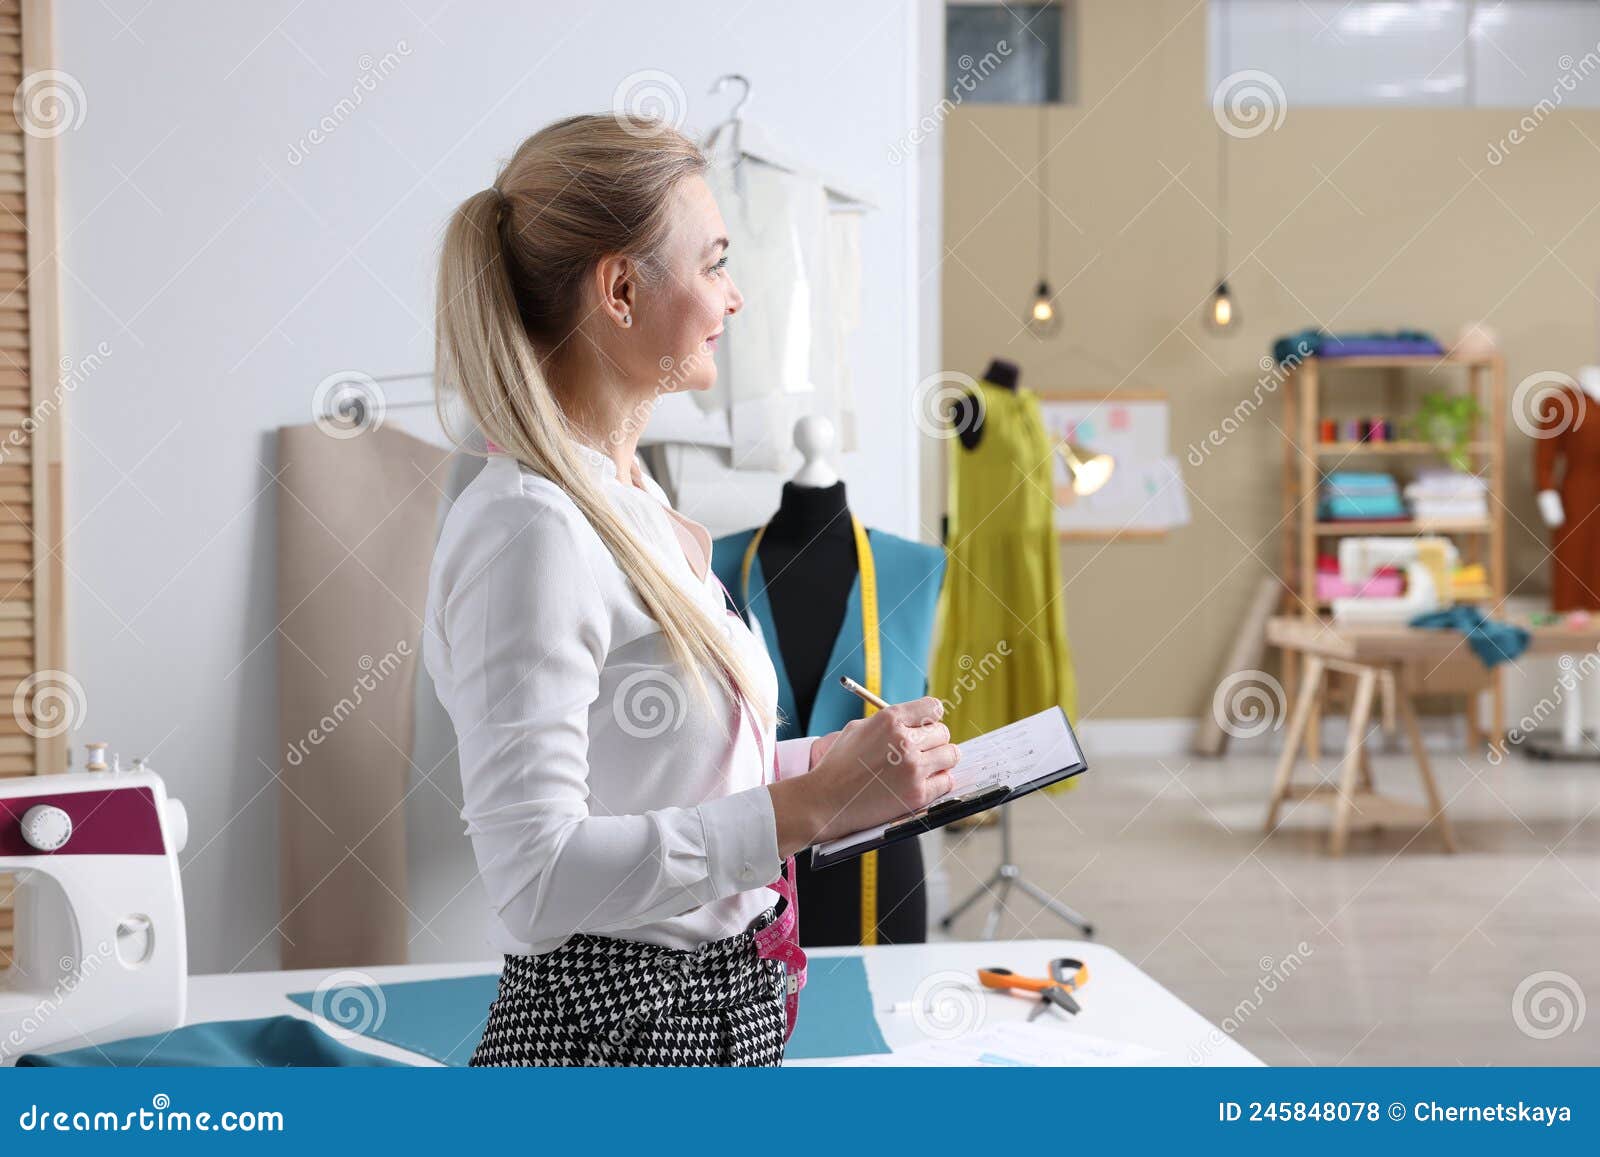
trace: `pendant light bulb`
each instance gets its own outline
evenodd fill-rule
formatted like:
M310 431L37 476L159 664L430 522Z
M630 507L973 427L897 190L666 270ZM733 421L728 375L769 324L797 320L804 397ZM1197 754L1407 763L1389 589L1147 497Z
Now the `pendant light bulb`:
M1203 317L1206 328L1215 334L1232 334L1238 330L1242 319L1237 305L1231 295L1226 281L1220 281L1214 293L1207 303Z
M1052 299L1052 295L1048 282L1041 280L1025 320L1029 332L1041 339L1052 337L1059 332L1061 324L1060 315Z

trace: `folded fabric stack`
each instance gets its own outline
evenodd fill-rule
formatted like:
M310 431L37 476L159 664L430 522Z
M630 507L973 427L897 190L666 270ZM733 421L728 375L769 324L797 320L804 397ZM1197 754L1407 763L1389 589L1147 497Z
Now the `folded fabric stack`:
M1405 487L1405 496L1411 506L1413 517L1420 521L1482 521L1488 518L1487 487L1483 478L1465 472L1443 469L1423 470L1414 481Z
M1336 472L1327 476L1322 487L1319 505L1319 518L1326 520L1342 520L1355 521L1404 519L1406 515L1398 485L1393 477L1384 473Z
M1325 358L1395 356L1442 356L1445 351L1438 341L1424 331L1402 330L1386 332L1334 334L1313 328L1279 338L1273 345L1274 358L1280 363L1315 356Z

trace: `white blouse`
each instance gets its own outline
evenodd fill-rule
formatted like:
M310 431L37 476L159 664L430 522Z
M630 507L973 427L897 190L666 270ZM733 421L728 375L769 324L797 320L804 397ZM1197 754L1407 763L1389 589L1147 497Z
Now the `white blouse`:
M734 706L707 675L710 705L670 654L663 636L595 530L562 489L509 456L494 453L448 512L431 568L424 632L424 662L456 730L465 804L462 813L492 909L490 945L505 954L544 953L585 931L686 949L741 932L776 898L765 886L782 871L768 782L775 735L768 725L758 749L754 732L761 724L747 708L737 734L730 737ZM614 505L674 578L729 635L775 702L777 677L761 643L743 622L729 613L721 586L710 569L710 537L704 527L672 511L663 491L634 464L632 484L621 482L611 457L574 442ZM808 769L810 738L776 745L784 778Z

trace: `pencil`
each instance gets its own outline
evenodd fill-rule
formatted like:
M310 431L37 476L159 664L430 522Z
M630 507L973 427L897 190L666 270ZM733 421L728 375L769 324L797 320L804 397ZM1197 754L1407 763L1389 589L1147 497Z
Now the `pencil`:
M879 710L887 709L891 706L888 702L847 676L840 676L840 683L845 689Z

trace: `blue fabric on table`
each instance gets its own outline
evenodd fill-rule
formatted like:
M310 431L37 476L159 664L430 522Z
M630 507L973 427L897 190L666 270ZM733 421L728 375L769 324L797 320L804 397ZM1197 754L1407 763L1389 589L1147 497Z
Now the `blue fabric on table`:
M448 1066L465 1067L483 1036L490 1005L498 993L499 974L482 974L377 985L357 983L289 994L289 999L309 1010L351 1030L421 1054Z
M1530 643L1530 633L1516 625L1490 620L1479 607L1460 605L1422 614L1412 619L1410 625L1417 628L1461 631L1467 635L1469 644L1486 667L1492 668L1501 662L1516 659Z
M786 1060L856 1056L892 1052L879 1028L866 975L864 961L860 955L843 955L832 957L811 957L808 961L806 986L801 991L798 1017L784 1054Z
M18 1058L17 1067L411 1067L404 1062L376 1056L340 1043L309 1020L285 1015L249 1020L207 1022L184 1026L166 1033L131 1038L47 1054L26 1054Z
M466 1066L481 1039L490 1006L498 990L498 975L491 974L385 984L378 986L357 984L289 995L292 1001L337 1023L451 1066ZM877 1023L861 956L811 958L795 1031L785 1051L786 1058L836 1057L890 1052Z
M1445 351L1435 338L1425 332L1405 329L1388 332L1333 334L1318 328L1310 328L1277 339L1273 345L1273 357L1280 364L1313 356L1327 358L1400 355L1427 356L1442 356Z
M249 1020L219 1021L184 1026L172 1031L47 1054L25 1054L16 1061L19 1067L413 1067L405 1062L377 1056L345 1045L307 1019L286 1015ZM354 1033L378 1039L458 1068L466 1065L481 1038L489 1006L498 989L498 975L491 974L376 985L354 984L289 995L289 999ZM787 1059L838 1057L890 1052L876 1019L862 957L855 955L811 959L795 1031L784 1053Z

